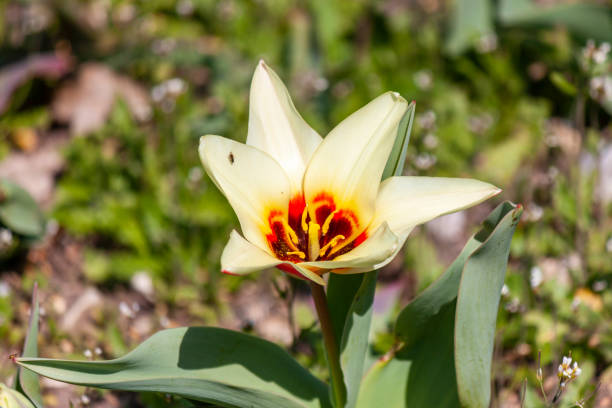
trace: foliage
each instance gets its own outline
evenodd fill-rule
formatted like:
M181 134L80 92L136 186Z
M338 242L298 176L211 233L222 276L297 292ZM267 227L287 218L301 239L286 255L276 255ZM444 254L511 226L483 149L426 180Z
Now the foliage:
M195 146L201 133L221 133L243 141L246 133L247 88L253 65L261 57L275 67L297 95L296 104L320 134L383 90L393 89L418 102L411 144L407 148L406 174L476 177L504 187L505 197L524 204L525 214L515 233L498 319L493 367L493 405L519 392L523 379L528 378L527 406L537 406L536 360L541 349L543 367L553 367L568 350L598 378L612 363L611 298L609 288L612 283L612 206L600 198L603 153L610 143L609 102L589 95L592 78L609 75L607 63L596 70L585 69L581 62L586 39L610 40L610 8L600 2L556 2L545 7L532 0L483 1L478 13L464 13L466 1L443 2L215 1L118 1L11 1L0 4L0 51L2 68L36 54L70 52L75 72L84 62L97 61L139 81L147 91L178 77L187 85L182 94L153 101L151 118L140 122L131 117L124 101L115 102L105 126L90 134L70 140L65 150L65 170L57 176L58 190L49 216L84 246L85 282L112 292L121 290L133 275L144 270L153 275L162 307L189 309L186 320L201 321L203 313L183 304L214 303L223 292L239 290L246 279L218 279L218 258L228 232L236 223L225 201L201 172ZM382 316L373 312L372 354L386 353L395 340L392 321L405 301L422 292L443 272L457 243L442 242L428 229L414 231L406 247L402 270L383 271L379 277L382 286L399 279L405 289L401 298ZM64 126L55 119L52 107L55 92L67 78L34 76L17 87L0 121L0 161L22 148L15 139L19 129L34 129L40 136ZM18 305L24 291L16 290L0 300L0 331L8 346L19 344L25 332L15 324L23 319ZM316 331L304 322L294 356L308 368L321 371L323 360ZM108 320L100 317L101 333L116 333L99 341L132 346ZM0 264L3 271L16 269L25 289L44 272ZM584 396L591 387L586 368L584 378L572 385L565 402ZM360 371L350 351L364 344L345 344L345 363ZM54 341L67 337L49 316ZM343 310L359 309L350 292ZM348 388L358 387L359 375L344 379ZM468 226L483 218L484 212L470 213ZM369 317L355 312L355 328ZM215 306L215 315L224 313L224 306ZM356 293L363 282L350 283Z

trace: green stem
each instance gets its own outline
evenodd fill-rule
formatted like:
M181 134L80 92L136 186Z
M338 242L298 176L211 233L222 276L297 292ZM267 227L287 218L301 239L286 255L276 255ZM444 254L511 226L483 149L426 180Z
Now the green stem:
M330 373L332 388L332 396L335 408L340 408L344 406L344 386L339 357L339 351L332 326L325 292L323 287L311 281L310 285L312 294L319 320L322 332L327 355L327 359Z

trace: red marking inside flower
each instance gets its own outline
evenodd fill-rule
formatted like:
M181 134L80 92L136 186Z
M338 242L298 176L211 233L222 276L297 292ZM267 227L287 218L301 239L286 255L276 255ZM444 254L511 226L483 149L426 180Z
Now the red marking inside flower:
M276 266L276 268L284 272L299 278L301 279L305 279L303 275L302 275L293 267L289 264L284 263Z
M363 242L367 237L367 233L359 223L359 219L353 210L346 208L339 208L331 194L323 192L315 196L312 203L306 204L302 195L296 196L290 200L287 210L275 209L271 210L267 218L269 230L266 236L269 246L276 257L281 260L296 263L319 260L331 260L340 255L348 252ZM317 235L309 237L309 233Z
M242 275L231 272L227 270L222 270L222 273L225 274L231 275L234 276L240 276Z

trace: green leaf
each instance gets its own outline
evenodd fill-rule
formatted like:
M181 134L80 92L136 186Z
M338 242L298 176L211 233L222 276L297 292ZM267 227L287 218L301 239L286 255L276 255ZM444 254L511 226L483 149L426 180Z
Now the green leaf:
M204 327L192 327L165 330L157 333L126 355L118 359L106 361L77 361L46 359L22 358L17 360L20 365L50 378L74 384L101 388L134 391L151 391L175 394L189 399L216 404L226 407L251 408L266 408L331 407L328 396L328 387L296 362L286 351L274 344L252 336L220 328Z
M330 274L328 285L328 300L333 328L337 339L340 339L340 361L346 389L346 402L345 407L355 407L364 369L364 363L367 353L372 314L372 308L378 272L373 271L368 273L350 275Z
M28 193L17 185L5 179L0 179L0 222L13 231L19 234L27 236L36 237L42 235L45 229L45 223L44 218L37 204Z
M39 328L39 305L38 298L37 283L34 283L32 298L31 314L29 321L28 329L25 340L22 358L38 357L38 347L37 343ZM17 373L15 386L17 390L22 393L38 408L43 408L42 400L38 375L31 371L19 368Z
M522 212L522 208L511 209L508 203L507 208L508 212L488 238L485 243L473 252L465 265L460 284L456 307L455 330L455 360L458 390L461 403L466 406L477 408L487 408L490 402L491 382L491 370L496 322L502 287L504 283L511 239Z
M455 55L462 53L468 49L484 36L494 34L493 21L490 0L456 0L454 3L454 10L452 15L451 28L450 33L446 41L445 48L448 53Z
M396 346L368 372L362 384L358 406L363 408L377 405L388 407L456 407L461 405L471 407L487 407L490 396L490 367L495 324L501 289L503 283L511 238L523 210L506 201L496 208L484 222L481 230L470 239L458 257L440 278L418 296L400 313L396 325Z
M415 101L412 101L409 105L398 127L398 133L394 143L394 145L388 159L383 173L382 180L392 176L401 176L403 172L407 152L407 148L409 144L414 117L416 105Z
M500 21L507 25L529 25L551 27L549 26L564 25L573 34L583 38L590 38L600 41L609 41L612 36L612 21L609 8L607 6L585 3L571 3L548 6L539 6L532 0L502 0L499 7L499 13Z

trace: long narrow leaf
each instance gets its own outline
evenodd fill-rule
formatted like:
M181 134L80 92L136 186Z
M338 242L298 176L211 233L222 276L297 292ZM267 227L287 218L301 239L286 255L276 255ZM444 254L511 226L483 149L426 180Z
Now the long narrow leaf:
M38 347L37 343L39 327L39 308L37 283L34 283L31 311L27 333L26 335L22 357L38 357ZM31 371L18 368L15 386L17 391L22 393L38 408L43 408L42 400L38 375Z
M26 358L17 359L19 364L37 373L57 380L80 385L111 389L135 391L152 391L176 394L193 400L211 403L226 407L249 408L329 408L328 387L296 362L286 351L274 344L252 336L220 328L192 327L164 330L154 335L125 356L115 360L97 362Z
M455 326L455 360L459 397L463 405L475 408L488 408L490 401L491 385L491 365L493 352L495 329L499 303L510 249L510 242L523 210L519 207L507 215L499 224L495 234L491 234L486 244L474 251L467 262L462 275L457 300Z
M396 325L397 345L368 372L362 384L357 408L376 406L400 408L429 407L450 408L461 406L478 408L488 406L489 394L482 391L490 386L491 345L493 338L501 285L504 279L510 241L522 210L507 202L497 207L485 221L482 229L472 237L456 260L438 280L416 298L400 313ZM473 313L476 306L487 310ZM477 360L471 361L476 355L481 355ZM472 341L477 337L485 337L477 341ZM476 398L473 393L481 393Z

